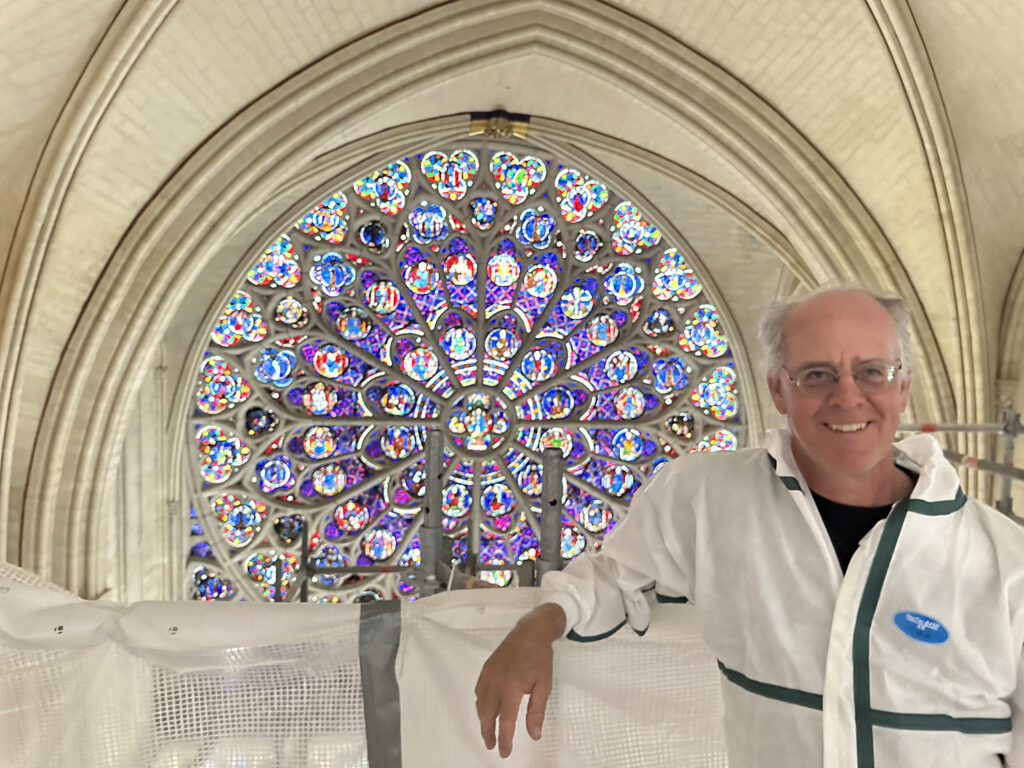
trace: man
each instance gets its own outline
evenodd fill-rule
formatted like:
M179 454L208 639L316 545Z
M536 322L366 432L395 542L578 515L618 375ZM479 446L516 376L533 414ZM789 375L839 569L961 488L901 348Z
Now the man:
M925 766L1024 766L1024 689L1019 680L1024 639L1024 533L1014 522L962 494L956 473L932 438L922 434L892 445L910 389L909 317L904 302L857 290L824 290L800 302L773 306L762 322L768 384L775 407L786 417L789 429L770 434L767 448L681 458L666 466L635 496L630 513L597 556L582 558L544 581L551 600L524 616L484 666L476 690L482 736L489 749L498 743L502 756L508 756L521 698L530 695L525 724L532 738L540 738L552 674L552 642L567 633L571 639L599 639L628 622L637 633L646 630L650 609L642 591L653 583L659 599L693 601L703 638L720 662L730 765L845 768Z

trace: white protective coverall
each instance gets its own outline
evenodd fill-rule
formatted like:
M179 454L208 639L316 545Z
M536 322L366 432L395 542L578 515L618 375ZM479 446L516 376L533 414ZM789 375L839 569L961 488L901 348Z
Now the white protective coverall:
M628 516L608 538L601 553L580 559L545 578L546 598L565 609L569 639L596 641L627 623L641 635L647 628L650 610L644 590L653 583L659 601L693 601L701 633L721 667L727 743L731 767L868 768L1024 766L1024 686L1020 667L1024 636L1024 530L998 512L963 495L956 472L929 435L914 436L896 445L896 461L920 476L910 498L900 502L862 540L844 576L808 488L792 458L787 431L770 433L768 448L686 456L668 464L637 493Z

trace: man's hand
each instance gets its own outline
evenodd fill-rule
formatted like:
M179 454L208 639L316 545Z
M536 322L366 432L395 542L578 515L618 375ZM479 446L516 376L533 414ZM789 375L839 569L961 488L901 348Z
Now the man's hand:
M511 754L514 732L522 697L529 696L526 718L527 731L534 740L540 740L547 701L552 688L553 642L564 633L566 619L564 611L556 604L546 602L524 616L502 642L484 665L475 688L477 713L479 718L482 738L488 750L495 747L495 723L497 719L499 753L504 758Z

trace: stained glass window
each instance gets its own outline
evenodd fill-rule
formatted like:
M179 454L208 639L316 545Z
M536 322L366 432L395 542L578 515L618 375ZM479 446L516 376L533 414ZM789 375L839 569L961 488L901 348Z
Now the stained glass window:
M196 375L195 410L187 433L196 483L188 570L195 599L295 599L304 535L316 566L373 567L374 572L311 576L309 598L328 602L409 596L417 594L418 531L425 494L425 444L429 428L440 429L444 437L443 526L453 557L501 586L515 580L516 567L538 556L542 453L553 446L564 456L561 556L567 560L600 547L639 487L672 457L688 451L735 450L743 432L737 375L721 319L684 249L670 242L646 212L582 169L557 163L521 145L500 148L482 141L395 159L319 202L257 254L210 331L210 343Z

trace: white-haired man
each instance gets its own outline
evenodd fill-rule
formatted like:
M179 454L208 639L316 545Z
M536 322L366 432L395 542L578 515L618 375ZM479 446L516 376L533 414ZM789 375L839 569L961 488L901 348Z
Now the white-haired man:
M770 434L766 448L680 458L665 467L636 495L629 516L607 540L602 554L582 558L544 581L550 600L522 619L486 663L477 685L477 707L484 743L507 757L522 696L529 695L526 730L539 739L552 677L552 643L558 638L597 639L628 623L638 633L646 629L650 610L643 590L653 583L660 598L694 603L701 632L722 669L727 743L731 767L764 766L851 768L1024 765L1024 685L1020 679L1024 628L1024 532L1012 521L962 494L956 473L931 437L918 436L893 444L910 389L909 317L903 300L845 289L819 292L802 301L774 305L762 321L770 393L789 428Z

